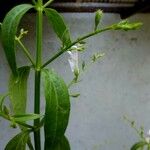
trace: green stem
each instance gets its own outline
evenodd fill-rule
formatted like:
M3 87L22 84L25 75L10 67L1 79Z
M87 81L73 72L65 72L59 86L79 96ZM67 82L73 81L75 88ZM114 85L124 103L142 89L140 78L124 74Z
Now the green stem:
M43 10L42 5L40 9L40 7L38 8L37 17L36 32L36 39L37 37L36 42L37 49L36 58L36 65L37 69L40 69L41 64L42 52L42 33L43 19L43 13L42 8Z
M36 1L34 0L31 1L33 2L31 3L36 4Z
M67 89L71 88L71 86L80 82L81 81L78 81L80 77L81 75L82 77L82 74L86 72L89 67L91 67L94 62L90 62L92 63L87 64L85 68L83 69L85 70L81 70L77 80L75 80L75 78L72 79L70 83L69 83L67 87L69 88Z
M148 144L147 150L150 150L150 144Z
M34 148L31 141L31 140L30 136L27 142L27 144L29 148L29 150L34 150Z
M38 0L37 11L37 15L36 32L36 46L37 50L36 55L36 63L35 80L35 91L34 108L34 113L36 114L40 114L40 83L41 75L41 71L40 67L41 69L42 55L42 34L43 18L43 2L42 0ZM35 150L41 150L41 144L40 133L40 129L34 132L34 138ZM36 119L35 121L34 119L34 126L38 126L40 123L40 119Z
M51 4L54 0L49 0L49 1L45 3L43 7L45 8L46 7Z
M35 74L35 94L34 109L34 113L36 114L40 114L40 76L41 72L40 71L36 71ZM41 129L37 130L34 132L34 136L35 148L37 150L41 150L41 145L40 134L40 130ZM34 126L38 126L40 122L40 119L36 119L35 121L34 119Z
M110 26L103 29L99 30L98 30L94 32L88 34L78 39L66 48L65 48L60 51L55 55L51 58L45 63L42 65L41 69L45 67L50 63L61 55L69 49L74 45L90 37L105 31L111 30L112 28L112 26Z
M22 122L16 121L16 123L27 128L33 129L34 131L35 127Z
M32 64L34 68L35 66L35 64L33 59L31 55L28 50L21 41L17 38L16 40L20 45L22 48L25 54Z
M16 124L17 122L17 124L27 128L29 128L33 130L35 129L35 127L27 124L23 122L15 121ZM10 116L8 116L2 113L0 113L0 116L9 121L12 121Z
M141 133L137 127L136 128L135 124L132 123L135 122L130 120L125 116L124 115L124 120L128 122L129 123L130 123L131 128L133 128L138 135L142 140L145 140L145 138L142 134L141 136Z

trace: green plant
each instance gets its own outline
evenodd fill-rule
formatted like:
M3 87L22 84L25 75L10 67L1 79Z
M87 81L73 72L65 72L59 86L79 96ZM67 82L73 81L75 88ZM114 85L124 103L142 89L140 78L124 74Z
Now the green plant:
M131 128L133 128L137 134L139 138L139 141L132 145L131 149L129 150L150 150L150 129L145 135L144 127L142 126L138 128L135 122L136 121L131 120L125 116L124 115L124 120L128 122L130 124Z
M9 141L4 150L25 150L27 143L30 150L41 150L40 130L44 125L45 135L45 150L69 150L70 148L69 143L64 134L67 127L69 118L70 110L70 96L78 98L79 94L69 94L69 87L78 82L80 74L88 67L84 61L82 64L82 69L80 70L78 66L78 53L84 50L85 40L88 38L106 31L113 30L126 30L124 31L133 30L138 28L143 24L139 23L130 23L126 20L103 28L99 28L99 24L103 15L102 11L98 10L95 17L95 27L93 31L83 36L78 38L74 41L72 41L70 35L69 30L63 19L57 11L53 9L46 7L51 4L53 0L50 0L43 5L43 0L33 0L32 4L22 4L13 8L13 9L8 12L4 20L1 25L1 35L2 43L7 60L11 70L11 74L9 82L9 89L8 94L2 94L0 97L0 116L7 120L11 122L11 127L16 128L18 125L22 131ZM61 41L62 45L56 54L47 61L43 63L42 58L42 34L43 18L43 14L45 14L56 34ZM21 28L19 36L17 35L18 27L21 19L30 9L34 9L36 12L37 21L36 22L36 59L34 59L30 52L23 43L22 39L28 32ZM68 86L66 84L60 76L52 69L46 69L46 66L63 54L63 53L68 52L70 55L69 63L74 74L74 78L73 79ZM34 110L34 114L30 114L26 113L27 91L27 82L29 74L31 69L33 69L35 73L35 81ZM18 68L16 61L16 44L19 44L28 59L31 63L31 66L25 66ZM44 86L46 104L45 109L45 115L40 114L40 97L41 79L42 79ZM13 107L13 111L10 111L8 107L3 103L7 96L10 100ZM95 62L99 58L103 56L103 54L94 54L92 57L91 63ZM34 132L34 148L30 139L30 133ZM32 126L27 122L30 120L34 120L34 124Z

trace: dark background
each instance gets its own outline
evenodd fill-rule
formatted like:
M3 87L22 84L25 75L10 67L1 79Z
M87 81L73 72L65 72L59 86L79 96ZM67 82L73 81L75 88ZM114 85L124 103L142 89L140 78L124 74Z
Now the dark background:
M101 9L105 12L107 12L120 13L122 18L126 18L138 12L150 12L150 0L135 0L135 2L125 2L125 0L122 1L122 2L119 0L114 1L110 0L99 0L99 4L97 0L55 0L55 4L54 2L51 7L52 7L62 12L93 12L98 9L100 8ZM0 21L1 23L6 13L13 7L19 4L24 3L32 3L32 0L0 0ZM91 4L87 2L91 2L93 3L96 2L96 4L91 6ZM88 3L86 5L85 2L86 2ZM44 0L44 2L46 1L48 0ZM77 3L77 2L81 2L81 3ZM84 3L82 3L83 1ZM67 2L67 6L66 4Z

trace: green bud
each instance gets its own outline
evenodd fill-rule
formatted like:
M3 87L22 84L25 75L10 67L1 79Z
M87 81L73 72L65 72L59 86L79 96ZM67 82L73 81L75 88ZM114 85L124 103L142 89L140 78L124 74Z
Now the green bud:
M97 10L95 16L95 31L96 31L99 24L103 15L103 11L101 10Z
M19 33L23 35L28 33L28 31L25 31L23 28L19 31L21 32Z
M78 93L76 94L72 94L70 95L71 97L76 98L80 96L80 94Z
M82 41L82 42L77 43L77 44L72 46L69 51L71 51L76 50L80 52L85 50L84 44L86 43Z
M17 128L17 126L15 122L11 122L10 127L15 128Z
M79 68L75 68L74 70L74 74L75 78L74 77L75 81L76 83L77 81L79 76L80 70L79 72Z
M112 29L117 30L125 30L125 31L139 29L143 24L141 22L129 23L129 21L125 20L124 20L120 22L119 23L112 26Z
M7 107L4 105L3 108L3 112L5 115L9 115L9 111Z
M81 41L78 43L82 44L86 44L86 42L85 41Z
M82 63L82 69L84 72L85 68L86 65L84 60Z
M79 69L77 68L75 68L74 73L75 76L79 76Z
M27 31L26 31L22 28L20 31L20 33L18 37L15 37L15 40L19 40L23 38L23 36L27 34L29 32Z
M95 62L100 58L104 56L106 54L102 53L97 53L92 56L92 61Z
M131 124L132 128L135 124L135 121L132 121Z

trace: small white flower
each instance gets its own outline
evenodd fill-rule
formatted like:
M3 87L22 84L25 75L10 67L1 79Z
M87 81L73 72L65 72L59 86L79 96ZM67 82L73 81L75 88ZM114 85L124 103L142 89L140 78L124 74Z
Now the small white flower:
M76 74L77 72L79 75L79 71L78 60L78 51L76 50L71 50L73 51L68 51L68 53L70 56L70 58L68 59L72 72Z

